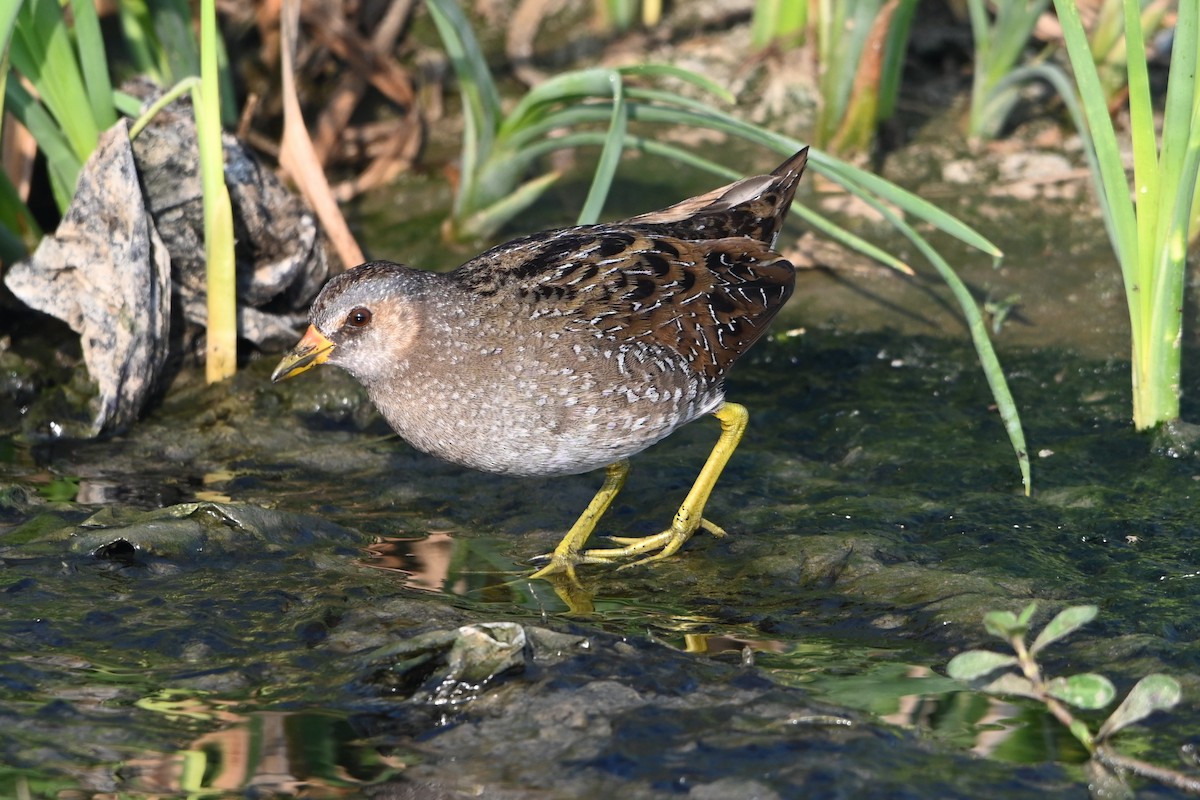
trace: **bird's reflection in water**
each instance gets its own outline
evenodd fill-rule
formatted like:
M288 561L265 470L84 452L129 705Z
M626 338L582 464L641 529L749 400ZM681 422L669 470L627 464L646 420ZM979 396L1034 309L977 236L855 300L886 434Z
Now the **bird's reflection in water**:
M563 575L552 575L538 579L528 579L529 566L512 563L501 556L485 541L456 539L448 532L438 531L425 536L382 536L366 547L367 556L359 561L365 566L395 572L403 576L406 587L424 591L449 594L479 601L512 603L548 614L589 615L595 611L593 589Z

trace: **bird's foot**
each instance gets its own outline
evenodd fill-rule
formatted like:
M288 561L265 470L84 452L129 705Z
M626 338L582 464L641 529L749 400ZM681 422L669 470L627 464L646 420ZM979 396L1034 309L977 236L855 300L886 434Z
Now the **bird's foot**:
M551 576L564 574L573 581L577 581L575 567L585 564L597 564L612 565L630 558L637 559L617 567L622 569L663 560L676 553L700 528L717 537L727 536L725 529L702 517L697 524L689 526L675 524L669 529L658 534L644 537L608 537L622 547L594 549L582 551L565 548L561 545L554 552L535 557L532 561L543 566L528 577L545 579ZM650 553L644 557L635 558Z
M532 563L542 566L528 577L532 579L547 579L564 575L573 582L578 583L575 567L582 564L590 564L609 563L606 559L596 558L591 555L594 551L583 551L564 549L561 545L554 552L540 555L530 559Z
M636 559L620 566L620 569L661 561L675 554L699 529L703 529L718 537L726 536L726 530L708 520L701 518L698 522L690 525L680 525L677 519L670 529L655 535L643 537L609 537L612 542L624 546L616 548L587 550L581 555L588 559L586 563L612 563L632 557ZM636 558L648 553L645 557Z

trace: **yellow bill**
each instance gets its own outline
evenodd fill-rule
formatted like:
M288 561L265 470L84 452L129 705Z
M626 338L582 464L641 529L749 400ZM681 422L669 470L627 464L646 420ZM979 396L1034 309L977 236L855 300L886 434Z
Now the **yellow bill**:
M322 364L327 360L335 345L311 324L301 339L283 358L272 374L272 382L278 382L303 372L315 365Z

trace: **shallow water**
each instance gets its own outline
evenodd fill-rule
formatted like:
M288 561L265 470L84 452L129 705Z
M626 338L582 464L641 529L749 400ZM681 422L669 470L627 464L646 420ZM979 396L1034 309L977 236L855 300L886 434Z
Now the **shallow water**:
M650 568L584 571L584 594L525 579L527 558L550 549L597 486L598 475L530 481L483 476L421 456L389 433L350 379L329 369L272 387L263 361L217 389L186 382L130 434L104 442L0 445L0 716L0 795L43 797L72 786L84 792L264 791L328 796L376 785L433 787L453 798L483 785L495 797L569 797L610 790L626 796L850 796L866 787L894 786L901 796L1023 797L1035 790L1085 796L1082 750L1033 704L990 700L942 676L956 651L989 643L979 621L985 611L1040 601L1039 621L1066 604L1099 603L1100 619L1043 655L1048 672L1102 671L1124 691L1144 673L1166 671L1184 682L1185 703L1121 735L1124 749L1168 766L1197 741L1200 648L1195 609L1197 459L1165 456L1128 428L1127 364L1016 348L1003 353L1034 456L1035 495L1023 497L1014 460L970 348L951 339L818 329L761 343L731 378L728 395L751 409L751 428L713 496L708 514L731 532L725 539L698 535L678 557ZM426 673L378 668L363 652L422 633L486 621L512 622L587 637L588 650L564 645L479 689L448 705L413 698ZM599 533L650 534L666 523L716 437L716 424L703 419L641 456ZM163 505L173 514L143 517Z
M1039 601L1038 625L1065 605L1098 603L1100 618L1042 655L1048 673L1103 672L1124 692L1142 675L1166 671L1184 683L1184 703L1120 734L1118 748L1158 764L1196 771L1200 724L1200 649L1195 597L1200 463L1191 449L1131 432L1126 330L1118 279L1098 223L1074 211L994 199L956 186L955 206L1010 253L1000 272L973 254L946 249L979 298L1022 298L996 337L1032 452L1035 494L1022 496L1015 459L947 294L934 280L902 281L876 268L803 271L792 306L733 373L727 395L751 410L750 429L715 490L707 515L730 532L724 539L699 534L677 557L649 568L582 570L583 589L527 580L529 557L551 550L599 485L600 475L527 481L480 475L418 454L391 434L347 375L324 368L274 387L267 358L214 389L187 373L149 417L126 435L99 442L0 440L0 797L216 796L529 797L969 797L1088 796L1084 750L1035 703L992 699L944 677L948 659L969 647L1004 648L982 630L983 613ZM665 527L716 438L716 422L701 419L641 456L597 534L650 535ZM374 254L444 269L473 254L435 243L442 183L409 176L411 194L375 198L359 208ZM629 169L611 214L669 203L682 194L641 162ZM525 636L522 658L477 672L453 673L455 642L485 640L500 659L511 636ZM1185 418L1195 418L1199 372L1192 335L1185 353ZM561 198L551 197L523 221L531 228L561 223ZM1140 796L1175 797L1173 791L1135 781ZM388 223L398 204L415 220L406 228ZM583 186L565 183L554 191L582 197ZM1082 714L1095 730L1104 714Z

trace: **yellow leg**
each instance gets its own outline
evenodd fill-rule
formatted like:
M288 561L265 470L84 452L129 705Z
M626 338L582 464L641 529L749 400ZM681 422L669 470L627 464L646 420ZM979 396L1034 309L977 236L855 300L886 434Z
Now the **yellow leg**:
M588 563L587 556L580 551L594 530L598 521L606 511L624 483L629 470L629 461L620 461L608 466L603 484L579 518L551 554L538 558L547 560L546 565L532 574L530 578L544 578L549 575L565 572L571 579L575 580L575 564Z
M748 412L744 406L734 403L725 403L714 413L721 425L722 433L688 494L677 512L669 529L659 534L638 538L613 538L614 541L625 546L619 548L590 550L579 553L577 563L593 563L610 562L650 552L654 553L624 566L629 566L662 560L676 553L698 529L703 528L718 536L725 536L725 531L702 517L704 508L721 473L742 438L748 422Z

